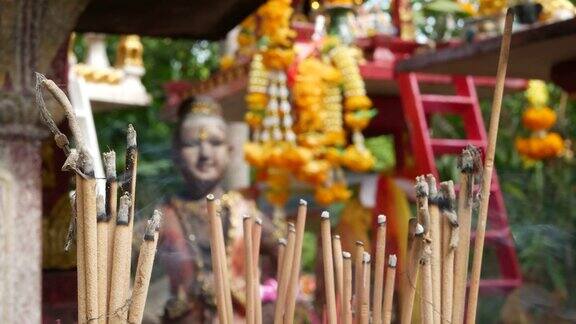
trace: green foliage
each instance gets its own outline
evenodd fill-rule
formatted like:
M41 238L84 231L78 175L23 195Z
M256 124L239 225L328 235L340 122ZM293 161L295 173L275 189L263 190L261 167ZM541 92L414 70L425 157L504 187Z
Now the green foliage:
M112 149L116 151L118 163L118 170L123 170L124 164L126 127L129 123L133 124L138 134L139 152L137 198L137 217L149 217L153 210L164 198L182 190L183 186L179 172L175 168L172 162L171 142L173 125L162 121L160 113L165 102L165 95L163 86L166 82L180 79L191 80L206 79L218 66L218 44L214 42L147 38L141 39L145 49L143 58L146 72L143 78L143 84L152 96L151 106L134 108L126 107L107 112L95 114L94 118L100 146L102 152ZM107 49L109 57L114 57L119 36L108 36L107 41ZM85 53L85 46L79 36L74 48L80 62Z

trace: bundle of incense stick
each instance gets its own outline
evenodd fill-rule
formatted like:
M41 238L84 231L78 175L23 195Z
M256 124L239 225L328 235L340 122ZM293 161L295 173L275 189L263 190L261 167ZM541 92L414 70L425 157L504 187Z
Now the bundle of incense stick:
M57 146L63 150L67 157L62 170L74 171L76 182L75 199L77 262L78 300L78 323L94 322L103 323L141 323L155 254L161 215L159 211L155 211L148 224L140 249L133 291L131 292L130 266L131 262L137 161L138 154L135 129L129 124L127 135L126 178L122 196L118 205L117 198L116 160L114 152L105 153L103 158L106 178L106 198L98 195L92 158L89 154L71 104L62 90L52 81L37 73L37 102L43 120L54 136ZM43 86L63 108L75 141L75 148L71 148L68 139L59 129L45 106L41 90Z

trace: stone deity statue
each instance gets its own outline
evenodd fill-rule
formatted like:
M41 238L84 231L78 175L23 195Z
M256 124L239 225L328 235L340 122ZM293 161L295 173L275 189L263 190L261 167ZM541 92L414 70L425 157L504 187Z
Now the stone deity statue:
M165 321L171 323L212 323L216 317L214 285L210 254L209 225L205 197L212 192L220 202L219 207L223 222L233 302L236 310L241 310L245 301L243 269L244 269L242 231L242 215L247 214L263 218L263 230L261 248L262 283L270 282L275 270L276 241L272 234L273 229L270 221L259 213L253 201L247 200L238 192L225 192L220 183L227 168L232 149L227 140L227 124L221 116L219 105L211 99L200 98L184 102L181 107L173 143L174 159L183 176L186 186L185 194L169 199L162 207L164 216L164 220L160 235L159 250L160 259L167 271L170 279L171 298L165 306ZM272 305L264 304L264 316Z

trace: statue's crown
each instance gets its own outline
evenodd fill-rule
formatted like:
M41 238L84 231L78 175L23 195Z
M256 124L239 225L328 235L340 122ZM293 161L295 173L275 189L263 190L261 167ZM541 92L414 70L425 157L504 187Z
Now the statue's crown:
M198 97L192 102L191 102L188 108L188 113L202 115L211 116L215 116L222 117L222 109L220 105L213 99L208 97Z

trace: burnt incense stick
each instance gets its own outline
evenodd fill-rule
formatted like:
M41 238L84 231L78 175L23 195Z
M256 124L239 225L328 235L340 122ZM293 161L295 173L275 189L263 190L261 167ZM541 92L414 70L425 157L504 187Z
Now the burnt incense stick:
M428 183L423 175L416 177L415 191L417 202L418 211L417 216L418 214L418 222L423 226L425 235L429 235L430 229L430 216L428 212L422 214L420 211L423 207L427 212L428 208L428 204L429 190Z
M324 276L324 282L326 297L328 321L329 324L336 324L337 322L336 300L335 295L334 277L333 254L331 240L331 226L328 212L324 211L321 215L321 219L320 223L321 229L322 249Z
M296 235L295 227L293 223L288 223L287 229L288 229L285 252L283 257L280 275L278 279L278 298L275 306L274 321L275 324L283 324L288 292L288 287L290 280L290 276L293 263Z
M36 73L37 81L46 88L53 97L59 104L63 110L68 121L71 132L76 143L76 147L79 152L87 152L86 145L78 123L76 119L74 110L69 100L65 94L52 80L45 78L42 74ZM56 144L61 148L63 148L67 156L69 152L69 144L66 136L58 131L53 119L48 112L45 112L45 106L40 92L38 99L44 122L48 124L49 128L54 132Z
M128 291L126 288L126 281L129 276L124 273L127 268L126 263L130 263L131 259L131 244L129 230L129 218L131 202L130 194L126 191L120 199L118 215L117 214L116 229L114 235L114 248L112 261L112 270L109 308L108 311L110 324L124 324L127 320L127 316L129 300Z
M82 188L84 232L84 253L86 289L86 316L88 321L96 320L99 316L98 311L98 282L97 229L96 192L96 182L93 176L93 168L90 156L86 153L80 153L82 170L89 178L81 178L80 181Z
M506 74L510 49L512 29L514 18L514 10L510 7L506 13L506 17L499 60L495 87L488 133L488 144L486 150L480 195L481 198L477 224L470 282L466 320L468 324L474 324L476 320L476 315L479 289L481 272L486 229L487 217L489 207L490 189L492 182L492 177L500 116L503 95L506 78Z
M352 265L351 254L347 252L342 252L343 264L343 280L342 315L342 324L352 324Z
M220 237L219 232L222 232L223 230L220 218L216 210L214 195L210 194L206 196L207 204L207 210L210 226L210 239L211 259L213 267L213 271L215 284L216 301L218 317L220 323L230 324L227 311L225 287L225 283L228 279L224 276L223 265L225 262L225 258L223 261L221 250L225 249L224 243L220 241Z
M278 253L277 268L276 275L278 286L279 287L281 280L282 282L281 274L283 268L282 268L286 250L287 240L284 238L279 238L278 241Z
M295 312L296 300L298 292L298 285L301 263L302 247L305 227L307 208L307 202L302 199L299 202L296 224L296 232L294 252L293 260L293 264L291 268L290 279L288 286L287 302L285 318L286 323L289 324L293 323L294 314Z
M244 215L243 220L244 239L245 265L245 277L246 287L245 291L246 295L246 324L255 324L255 298L254 294L255 290L254 287L256 279L256 272L254 268L253 244L252 235L251 236L254 221L250 215Z
M81 180L81 176L77 173L75 177L76 183L76 209L77 217L76 226L77 224L76 235L77 261L77 279L78 291L77 295L78 303L78 323L87 323L86 310L86 290L85 271L84 250L85 246L84 241L84 217L83 198Z
M422 255L424 244L424 227L412 219L411 221L414 225L410 225L410 237L407 258L407 263L405 277L406 277L402 305L401 309L400 324L406 324L411 323L415 295L417 286L417 280L420 266L419 261Z
M363 285L361 284L363 280L362 266L364 250L364 243L360 241L355 241L354 277L354 284L353 307L353 316L355 321L357 322L360 311L360 305L359 301L361 296Z
M453 307L454 281L454 264L455 250L457 241L454 239L458 237L458 223L456 222L454 185L452 181L447 181L440 184L440 193L438 199L438 204L441 213L442 235L442 298L441 323L450 324L452 320Z
M260 289L260 282L259 259L260 250L262 227L262 220L256 216L254 223L252 234L253 238L253 250L254 264L254 268L256 272L256 281L254 286L255 306L255 324L262 324L262 307Z
M442 249L441 251L442 243L441 219L437 201L438 193L436 179L433 174L427 174L426 179L429 190L428 205L430 217L430 226L429 237L431 241L431 255L432 287L433 298L432 299L432 306L434 310L434 323L440 324L441 320L441 311L442 291L441 287L442 277Z
M431 245L429 241L425 239L423 252L421 257L420 262L422 277L422 285L421 302L420 306L422 322L424 324L434 324L434 319L433 295L432 274L432 268L430 264L431 263L432 253Z
M137 173L138 157L137 134L132 124L129 124L127 130L127 138L126 165L125 174L128 178L123 187L123 191L129 193L131 198L131 203L128 224L128 238L132 243L136 198L136 187ZM124 280L126 290L130 291L130 284L131 262L127 262L124 274L126 277ZM131 256L131 244L129 254Z
M393 254L389 256L388 263L388 268L386 272L386 281L385 286L383 306L382 321L383 324L390 324L392 319L392 313L393 301L394 289L396 273L397 259L396 255Z
M363 284L362 293L360 300L360 305L359 324L368 324L370 319L370 293L371 289L370 285L371 281L371 258L369 253L364 252L363 257L362 267L363 279L362 286Z
M148 291L153 265L155 257L158 239L158 234L161 218L161 213L157 210L155 210L153 216L148 222L140 249L137 265L131 301L129 310L128 323L141 323L143 317Z
M97 257L98 279L98 322L105 324L107 321L106 313L107 315L108 288L108 279L107 275L108 269L108 245L109 219L106 213L105 206L104 197L98 194L97 199Z
M116 226L117 208L117 190L116 159L116 155L114 151L103 153L103 157L106 180L106 213L108 220L107 224L108 228L108 250L106 278L108 279L107 288L108 294L107 305L109 301L110 282L112 269L112 259L114 235L114 231Z
M458 207L457 212L459 227L459 243L455 251L453 298L452 323L464 323L468 268L470 248L470 242L473 204L472 200L474 184L474 176L480 167L477 166L480 160L480 153L477 148L470 146L463 150L462 154L459 160L460 178L460 189L458 195Z
M378 215L377 222L378 227L377 231L375 264L374 277L374 293L372 311L373 324L381 324L382 320L382 303L385 259L386 245L386 215Z
M333 235L332 240L332 245L334 261L335 276L336 290L336 302L338 309L338 317L341 318L342 299L343 291L343 268L342 249L340 237L339 235Z

